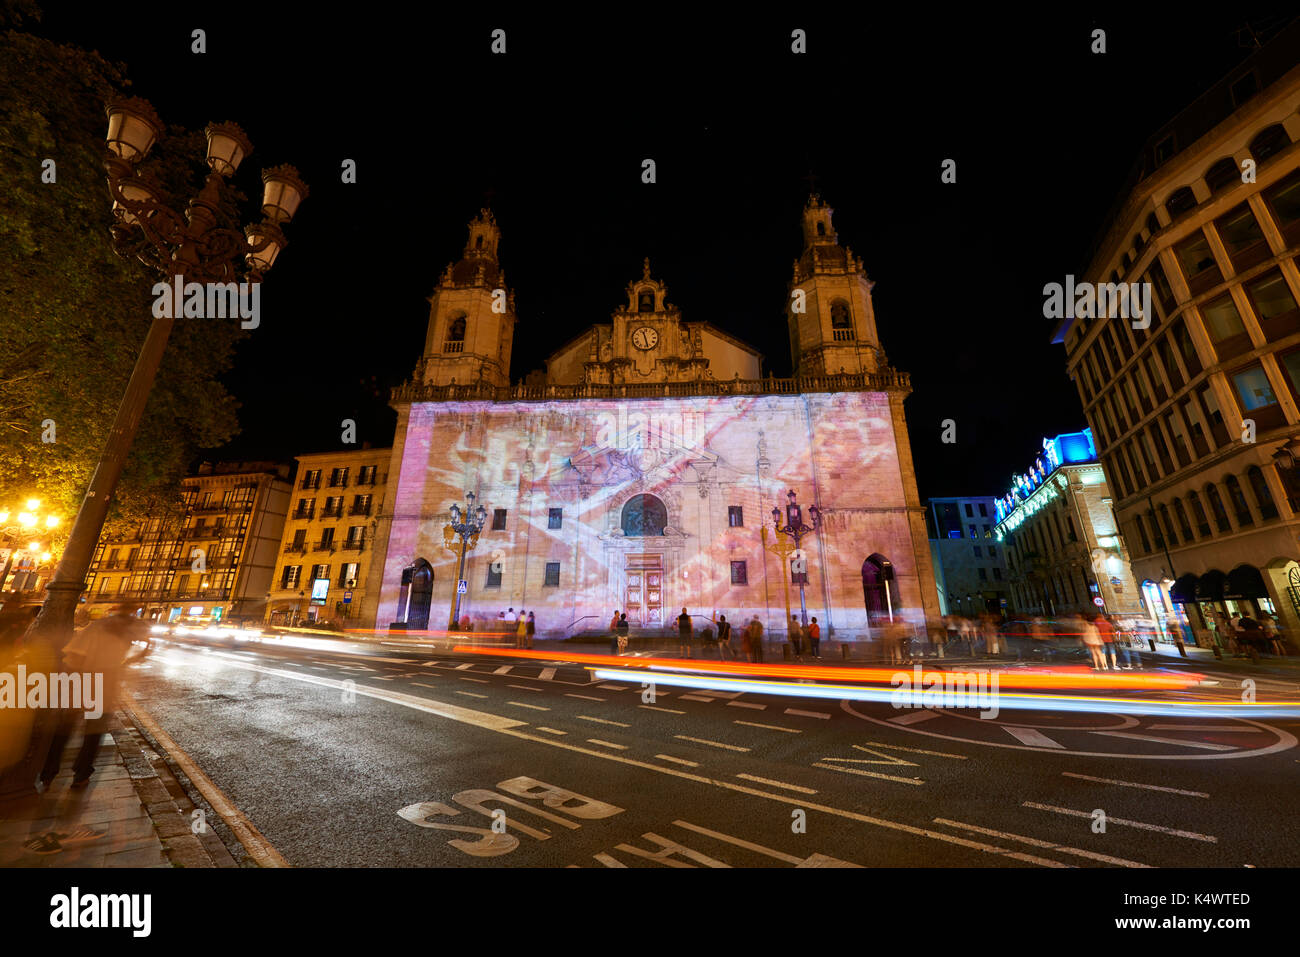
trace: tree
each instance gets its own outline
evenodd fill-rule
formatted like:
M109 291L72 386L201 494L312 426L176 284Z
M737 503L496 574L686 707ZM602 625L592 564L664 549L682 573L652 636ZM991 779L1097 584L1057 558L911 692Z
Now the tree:
M162 277L114 255L110 242L111 210L103 164L106 103L128 87L124 66L111 64L98 54L12 29L0 34L0 231L0 419L0 504L34 496L72 516L84 495L152 317L152 285ZM235 343L246 334L235 321L178 320L132 448L109 520L129 523L179 495L179 482L199 449L222 445L238 433L237 403L216 378L231 362ZM188 199L202 182L203 134L171 127L144 166L162 187L168 201ZM19 24L24 3L8 2L2 19ZM54 182L43 182L43 160L53 160Z

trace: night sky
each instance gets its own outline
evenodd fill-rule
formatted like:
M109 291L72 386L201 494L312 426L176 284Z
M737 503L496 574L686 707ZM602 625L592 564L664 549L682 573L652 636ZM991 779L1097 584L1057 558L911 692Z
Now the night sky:
M912 374L914 392L906 406L921 495L1001 494L1012 470L1022 470L1046 437L1087 424L1042 310L1042 286L1077 273L1145 139L1250 52L1240 28L1272 29L1278 21L1226 6L1215 16L1040 14L1030 23L973 13L957 20L912 4L885 19L866 8L836 16L746 14L740 22L665 15L640 6L581 20L572 15L449 17L442 13L275 13L226 4L220 17L147 4L86 10L50 5L35 32L88 47L126 65L136 94L151 100L166 122L201 128L208 120L236 120L255 144L236 181L259 197L261 168L287 162L299 168L312 193L287 231L290 243L262 289L262 326L241 345L227 387L241 400L241 436L204 458L279 458L340 448L340 420L356 418L360 440L390 444L395 413L387 407L388 388L408 379L425 339L429 297L444 266L460 256L469 220L489 202L503 231L501 259L519 311L511 379L518 380L579 331L608 319L647 255L685 320L707 320L763 351L766 374L791 374L783 309L810 180L836 211L835 228L871 276L881 341L893 365ZM808 55L790 54L790 30L808 30ZM940 163L951 156L959 165L956 185L940 183ZM1093 28L1107 29L1107 54L1088 52ZM190 53L190 31L207 29L208 53ZM490 54L490 32L507 30L507 55ZM358 161L357 184L339 182L344 158ZM656 160L658 183L641 184L641 160ZM957 445L939 442L946 417L957 421Z

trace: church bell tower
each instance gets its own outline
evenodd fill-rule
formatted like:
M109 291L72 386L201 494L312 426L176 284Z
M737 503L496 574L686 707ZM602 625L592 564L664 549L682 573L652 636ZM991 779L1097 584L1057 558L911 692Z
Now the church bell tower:
M431 305L425 346L421 363L423 383L429 385L473 385L482 383L496 387L508 386L514 325L516 321L513 294L506 285L504 272L498 260L500 231L490 210L484 209L469 225L469 239L459 262L448 265L429 301Z
M867 278L861 259L855 259L850 249L840 245L832 225L832 209L813 193L803 211L803 255L795 262L786 307L795 376L873 373L888 366L879 344L871 295L873 283Z

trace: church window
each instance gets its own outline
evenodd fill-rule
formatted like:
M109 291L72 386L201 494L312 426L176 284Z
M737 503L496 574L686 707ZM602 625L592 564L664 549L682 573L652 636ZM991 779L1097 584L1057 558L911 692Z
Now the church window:
M493 511L492 531L505 530L506 526L507 509L498 508Z
M739 561L730 561L731 573L731 583L734 585L747 585L747 562L743 560Z
M834 341L851 341L855 338L848 304L842 300L835 300L831 306L831 322Z
M490 562L488 566L485 588L500 588L502 579L501 562Z
M560 583L560 562L547 562L545 566L545 576L544 585L551 587L558 587Z
M562 508L550 508L548 511L548 529L560 529L562 526Z
M743 527L743 506L728 506L728 519L730 527Z
M475 248L481 250L483 247L483 237L479 235L476 239Z
M466 319L462 316L451 320L444 345L444 352L462 352L466 329Z
M641 291L638 296L638 311L642 313L652 313L654 310L654 293L650 291Z
M826 233L825 222L817 222L817 233L819 237L824 237Z
M667 522L666 506L660 499L651 495L637 495L630 499L623 508L621 518L621 527L626 537L662 536Z

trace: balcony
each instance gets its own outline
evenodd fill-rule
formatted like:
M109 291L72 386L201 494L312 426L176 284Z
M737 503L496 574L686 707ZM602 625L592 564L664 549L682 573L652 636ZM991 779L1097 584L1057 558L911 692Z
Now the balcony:
M363 539L354 540L350 539L344 542L342 546L344 550L358 551L359 552L364 550L366 543L367 542Z
M307 550L307 542L290 542L284 546L283 552L287 554L305 554Z
M833 329L833 340L837 342L844 342L855 341L854 331L851 329Z
M314 508L309 509L298 509L291 513L290 517L293 519L304 519L309 520L314 518L315 514Z
M336 507L327 507L322 510L321 515L321 519L340 518L344 517L345 511L344 506L340 505Z
M302 490L319 490L321 486L321 480L318 474L314 478L310 479L305 478L299 485L298 488Z
M349 508L348 513L351 516L355 516L359 515L367 517L371 515L372 508L372 504L358 505L355 504Z
M313 546L313 551L327 551L333 554L338 547L332 539L328 540L322 539Z

